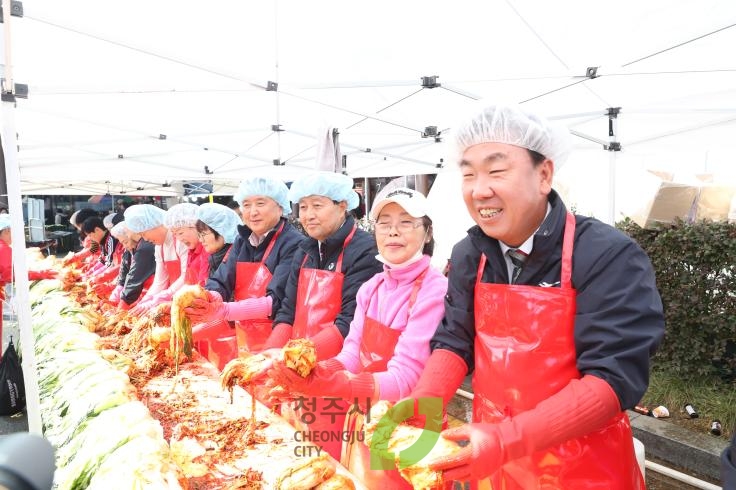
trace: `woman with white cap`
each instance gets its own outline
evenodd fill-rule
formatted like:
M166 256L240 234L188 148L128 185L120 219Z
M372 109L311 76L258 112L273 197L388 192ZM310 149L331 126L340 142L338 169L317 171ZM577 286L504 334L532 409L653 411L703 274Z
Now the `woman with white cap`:
M155 247L152 243L142 239L141 234L130 231L127 227L124 220L113 226L110 233L117 238L125 249L116 281L116 286L110 295L108 301L120 309L127 310L134 305L153 281L155 270Z
M319 362L310 375L303 378L280 362L276 363L274 377L289 392L314 397L335 397L356 402L365 409L378 400L396 401L409 395L417 381L430 354L429 342L444 314L444 299L447 289L447 280L441 272L429 266L434 244L432 225L425 196L410 188L398 188L378 195L371 212L379 254L376 258L383 263L383 271L362 285L358 291L355 314L341 352L334 358ZM371 470L369 449L363 443L352 439L352 443L344 442L341 462L369 488L412 488L396 471ZM357 410L351 410L345 428L350 433L362 433L363 415ZM341 433L343 426L332 428Z
M139 303L131 310L131 314L141 315L156 305L156 296L176 284L180 277L184 277L186 273L188 249L186 245L179 241L175 240L173 233L164 225L166 211L151 204L139 204L131 206L125 210L124 215L126 226L135 233L139 233L143 239L155 245L155 271L153 283ZM178 283L183 284L183 280Z
M300 244L293 261L284 300L274 319L274 328L263 349L282 348L290 338L308 338L314 342L318 360L330 359L340 352L344 338L348 335L356 306L356 294L361 285L383 269L381 263L375 259L377 252L375 240L370 234L357 228L355 221L347 212L358 206L359 198L353 187L353 180L345 175L327 172L317 172L295 180L289 191L290 201L298 203L300 222L310 237ZM323 410L330 403L318 398L313 420L306 430L329 429L336 425L335 418ZM335 459L340 457L341 440L330 440L322 445ZM297 409L293 417L299 416L303 420L304 409ZM334 405L326 410L335 412Z
M12 253L11 245L12 243L11 218L8 213L0 213L0 343L2 338L2 307L5 297L5 285L13 281ZM57 277L57 272L52 270L44 270L40 271L28 271L28 276L29 280L53 279ZM2 354L2 349L0 349L0 357Z
M260 351L272 330L272 319L282 303L292 260L298 244L304 237L285 219L292 209L287 195L288 189L282 181L265 177L253 177L242 181L234 198L241 205L243 224L235 214L234 222L226 227L229 235L235 227L235 237L227 258L210 277L205 286L209 293L209 301L197 301L185 311L193 322L207 322L206 326L196 328L195 339L211 339L210 346L217 344L214 339L226 338L224 349L234 334L232 328L222 321L234 321L237 335L237 348L246 351ZM222 365L222 359L218 359L218 364ZM212 238L205 236L204 241Z

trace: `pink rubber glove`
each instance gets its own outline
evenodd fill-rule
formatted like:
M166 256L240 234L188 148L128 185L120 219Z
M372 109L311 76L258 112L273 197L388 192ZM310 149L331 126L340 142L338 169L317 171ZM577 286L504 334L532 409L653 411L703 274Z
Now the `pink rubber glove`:
M272 299L269 295L262 297L250 298L232 302L224 303L226 310L225 319L231 321L239 321L253 319L265 319L269 318L272 312Z
M149 298L139 302L137 305L129 310L130 314L134 316L141 316L150 310L154 306L153 299Z
M493 474L505 463L575 438L581 437L604 427L621 409L617 395L606 381L591 375L587 375L580 379L574 379L559 392L542 401L533 409L521 413L510 419L497 424L469 424L442 432L442 437L454 441L469 440L470 444L454 455L429 462L429 467L436 471L444 471L444 477L448 480L478 480Z
M110 295L109 298L109 302L113 304L117 304L120 300L120 297L123 290L123 286L121 285L117 285Z
M222 338L232 336L234 333L234 328L230 326L227 322L221 321L212 321L214 322L201 323L194 325L192 329L193 340L196 341Z
M198 299L193 300L190 306L184 309L185 315L194 323L212 323L226 319L227 309L219 293L211 291L207 291L208 300Z

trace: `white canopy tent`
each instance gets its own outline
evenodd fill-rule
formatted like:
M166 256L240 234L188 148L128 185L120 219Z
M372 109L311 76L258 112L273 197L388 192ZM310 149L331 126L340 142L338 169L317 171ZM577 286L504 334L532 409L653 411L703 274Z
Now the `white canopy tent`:
M712 171L731 171L736 115L736 66L729 50L736 44L736 3L712 0L693 4L685 1L623 2L463 1L356 2L276 0L263 2L217 1L204 5L191 1L123 2L27 0L22 17L13 17L11 45L15 82L29 84L29 97L18 101L17 120L21 189L24 194L170 194L172 181L212 180L216 193L227 194L246 173L274 173L288 181L313 167L320 127L337 127L348 174L358 177L436 172L445 155L441 141L459 113L479 98L514 100L564 122L578 136L567 187L597 187L595 213L605 219L608 166L612 154L603 148L612 140L622 148L614 154L618 166L676 167ZM619 108L616 135L609 136L609 108Z
M5 18L5 73L12 66L14 83L28 85L29 95L3 107L3 134L11 209L19 194L176 194L181 181L211 181L217 194L232 194L238 181L247 175L267 173L289 181L314 168L321 127L337 128L348 175L362 177L433 173L450 166L442 143L457 116L481 98L515 101L566 124L575 136L576 151L558 176L571 205L608 221L617 216L614 204L626 198L628 171L650 167L675 171L711 172L735 181L736 121L736 3L725 0L588 1L500 0L417 1L269 0L260 2L168 0L123 2L24 0L22 17ZM433 198L446 211L458 212L441 199Z

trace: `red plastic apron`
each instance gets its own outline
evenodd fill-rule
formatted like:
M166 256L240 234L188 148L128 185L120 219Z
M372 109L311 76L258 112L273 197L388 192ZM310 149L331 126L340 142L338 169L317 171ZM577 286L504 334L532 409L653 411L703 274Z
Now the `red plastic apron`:
M356 225L353 228L344 241L334 272L303 267L308 256L305 256L299 275L292 338L310 338L326 327L333 325L335 320L341 309L342 299L342 288L344 277L341 270L344 251L356 231ZM343 428L346 413L351 404L341 400L328 399L318 397L314 399L310 397L308 401L310 405L306 408L292 407L291 404L282 405L282 415L298 429L313 433L327 431L339 432ZM342 441L337 437L333 437L328 440L320 443L326 452L336 459L340 458ZM314 421L308 423L305 419Z
M275 245L278 238L284 227L283 221L269 243L260 262L236 262L236 270L234 296L235 301L253 298L259 298L265 296L268 285L272 279L272 275L265 263ZM272 331L272 320L267 319L254 319L238 321L235 325L237 340L237 351L242 352L256 352L262 350L263 345Z
M556 393L571 381L582 377L577 369L574 339L574 317L576 309L576 294L571 283L571 276L575 217L568 212L563 242L561 278L561 288L480 283L486 260L485 254L481 256L475 288L475 372L483 375L473 377L473 422L497 423L533 408L541 401ZM635 458L632 434L627 415L621 411L602 429L508 463L490 477L474 484L472 488L509 490L548 489L639 489L645 486Z
M169 278L169 282L167 287L169 287L180 277L181 273L181 264L180 259L176 250L176 239L173 239L173 248L176 258L173 260L166 261L163 252L163 245L161 249L162 259Z
M194 285L198 284L202 287L208 278L209 266L208 259L209 255L204 249L201 243L199 241L195 248L189 250L187 265L185 272L185 284L190 285Z
M391 328L372 318L365 316L363 334L360 346L360 356L361 372L369 372L374 373L386 371L388 363L392 357L402 331ZM341 462L348 470L359 478L367 488L372 489L387 488L400 490L405 489L412 489L411 485L403 479L397 470L370 470L370 450L364 442L357 441L351 444L344 444L341 458ZM358 411L352 411L347 417L345 425L346 431L358 433L363 432L364 416ZM408 315L410 315L423 281L428 269L425 269L415 280L413 289L408 302Z

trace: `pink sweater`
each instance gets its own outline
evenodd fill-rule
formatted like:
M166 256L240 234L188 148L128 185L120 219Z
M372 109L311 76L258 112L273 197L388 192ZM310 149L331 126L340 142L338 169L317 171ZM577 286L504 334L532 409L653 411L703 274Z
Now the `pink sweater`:
M386 371L375 374L381 400L396 401L409 395L416 384L430 354L429 342L444 315L444 299L447 289L447 279L438 271L429 265L430 257L425 255L421 260L403 269L394 269L384 266L384 272L377 274L361 286L356 296L357 305L349 333L344 342L342 350L336 357L349 372L356 373L360 371L359 350L366 315L401 333ZM410 317L408 311L409 301L416 278L429 267L417 296Z

